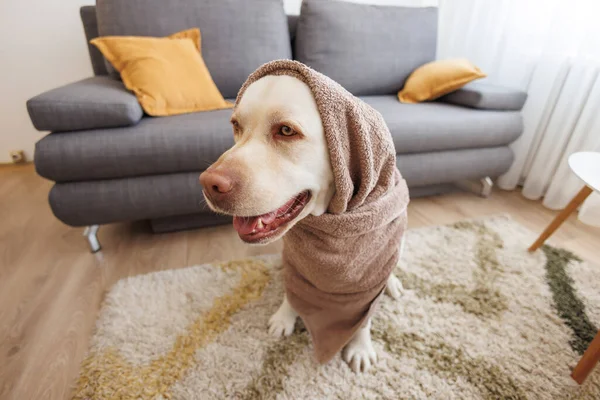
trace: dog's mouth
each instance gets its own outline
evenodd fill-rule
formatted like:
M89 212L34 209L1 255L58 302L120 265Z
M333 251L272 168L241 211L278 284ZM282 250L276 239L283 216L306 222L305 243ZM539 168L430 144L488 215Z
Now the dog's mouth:
M261 215L253 216L234 216L233 225L242 240L249 243L258 243L265 242L276 236L285 229L285 227L299 215L309 201L311 197L310 191L304 191L290 199L283 205L275 210Z

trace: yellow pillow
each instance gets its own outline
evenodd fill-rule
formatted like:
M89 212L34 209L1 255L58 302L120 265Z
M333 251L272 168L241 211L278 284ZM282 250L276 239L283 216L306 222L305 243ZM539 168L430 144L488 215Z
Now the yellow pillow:
M404 103L416 103L429 100L433 100L444 95L460 88L471 81L487 76L481 70L466 59L449 59L431 62L423 65L415 70L408 78L403 88L398 94L399 100Z
M163 116L202 111L207 111L228 108L234 106L224 99L215 84L201 56L200 49L200 31L196 28L176 33L166 38L123 36L107 36L94 39L90 42L95 45L120 74L125 86L135 94L146 113L152 116Z

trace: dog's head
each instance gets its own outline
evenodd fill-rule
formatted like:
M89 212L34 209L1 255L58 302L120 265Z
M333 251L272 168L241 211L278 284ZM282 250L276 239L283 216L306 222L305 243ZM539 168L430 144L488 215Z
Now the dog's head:
M234 216L234 226L242 240L251 243L269 243L281 237L295 224L309 214L319 215L325 212L334 191L333 176L322 122L312 92L305 83L292 76L265 76L248 86L231 117L235 141L235 145L199 176L207 203L214 211Z

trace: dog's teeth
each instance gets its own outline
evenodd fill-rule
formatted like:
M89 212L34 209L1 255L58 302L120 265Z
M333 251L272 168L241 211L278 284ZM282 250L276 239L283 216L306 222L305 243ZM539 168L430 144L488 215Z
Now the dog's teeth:
M262 219L259 218L256 226L259 229L263 229L264 227L262 220Z

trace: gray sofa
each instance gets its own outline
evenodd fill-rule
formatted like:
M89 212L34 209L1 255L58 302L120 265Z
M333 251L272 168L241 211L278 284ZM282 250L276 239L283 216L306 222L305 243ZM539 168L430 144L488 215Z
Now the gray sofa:
M141 35L164 36L191 27L200 27L202 34L202 54L215 81L225 98L235 98L237 91L249 73L263 63L278 58L294 58L328 75L381 112L390 128L398 155L396 161L414 196L436 193L457 181L499 176L509 168L514 157L508 146L522 131L521 109L527 96L522 92L481 84L472 84L437 101L420 104L401 104L395 96L410 72L419 66L435 59L437 27L437 9L369 6L334 1L304 0L300 17L285 16L281 0L176 0L98 0L97 5L80 8L87 41L100 35ZM233 144L228 110L156 118L145 116L134 95L127 91L97 50L90 46L89 51L95 76L46 92L28 101L27 106L32 122L38 130L52 132L36 143L35 164L38 174L56 183L49 193L50 206L57 218L71 226L97 225L129 220L150 220L155 232L217 224L229 220L213 214L205 205L198 179L199 174Z

